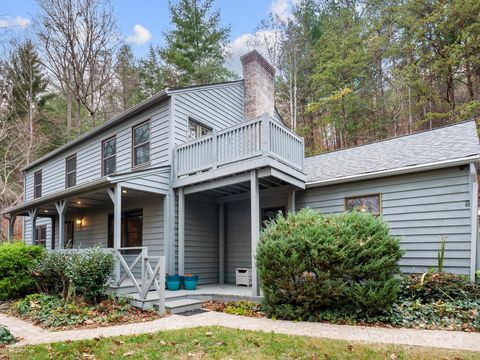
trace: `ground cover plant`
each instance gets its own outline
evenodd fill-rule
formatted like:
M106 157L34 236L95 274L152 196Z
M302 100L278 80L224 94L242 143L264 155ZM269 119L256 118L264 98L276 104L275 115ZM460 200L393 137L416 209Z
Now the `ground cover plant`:
M4 356L10 360L72 359L331 359L408 360L439 360L478 359L479 353L407 346L380 345L286 335L253 331L246 331L216 327L199 327L201 328L186 329L133 336L108 338L12 348L0 350L0 360Z
M61 330L71 328L105 326L126 323L150 321L159 318L158 312L154 311L148 311L133 307L124 299L105 298L94 304L88 303L83 300L79 297L73 298L66 302L60 295L32 294L16 302L11 302L6 306L2 306L2 311L14 316L22 318L42 327L54 330Z
M15 342L15 338L14 337L9 330L9 329L4 326L0 325L0 346L10 344Z
M39 246L26 245L21 241L16 241L12 243L5 242L0 244L0 301L5 300L19 298L36 291L36 284L35 279L31 273L31 268L36 261L42 259L45 255L45 249Z

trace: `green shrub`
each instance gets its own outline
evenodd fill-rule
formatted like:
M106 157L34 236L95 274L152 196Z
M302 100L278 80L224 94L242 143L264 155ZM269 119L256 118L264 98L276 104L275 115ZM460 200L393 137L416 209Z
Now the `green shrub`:
M36 260L43 258L45 254L45 249L39 246L25 245L22 241L18 241L11 243L4 243L0 244L0 300L4 300L22 297L36 291L35 280L31 273L31 269Z
M9 329L2 325L0 325L0 345L10 344L16 341L14 337L9 330Z
M92 302L96 302L102 297L114 267L114 258L113 254L97 247L80 250L67 250L59 252L50 253L43 259L36 264L34 271L40 289L47 294L61 294L66 301L69 295L73 293L84 296L87 301Z
M321 311L339 310L352 313L373 314L382 312L391 307L396 299L400 281L398 262L402 254L398 240L391 236L387 224L373 215L351 212L338 215L323 215L308 208L287 217L279 216L264 229L257 252L257 265L264 294L264 309L268 315L282 318L315 320Z

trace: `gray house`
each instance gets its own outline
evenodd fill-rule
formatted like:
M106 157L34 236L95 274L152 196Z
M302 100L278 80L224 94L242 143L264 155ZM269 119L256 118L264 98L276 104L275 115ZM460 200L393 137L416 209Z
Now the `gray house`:
M286 127L274 107L274 69L257 51L242 56L244 80L176 89L167 89L117 116L73 141L24 167L25 181L24 204L2 211L12 224L19 216L23 217L25 241L58 250L67 246L82 248L97 245L124 251L147 248L149 256L164 256L167 274L198 273L200 284L236 284L236 269L243 268L251 272L252 296L259 296L255 262L255 254L262 222L278 213L309 207L326 213L341 212L355 207L378 214L390 223L393 234L399 236L406 252L400 264L403 271L420 272L436 265L436 255L443 237L447 238L445 269L473 276L477 267L477 233L478 213L476 163L479 159L480 149L474 121L306 158L303 140ZM140 259L133 250L131 258Z

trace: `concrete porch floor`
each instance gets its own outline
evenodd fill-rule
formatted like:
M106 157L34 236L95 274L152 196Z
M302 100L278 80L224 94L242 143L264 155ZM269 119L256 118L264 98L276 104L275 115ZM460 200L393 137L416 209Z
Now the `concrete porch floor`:
M186 290L182 289L176 291L166 290L166 299L178 297L183 296L226 296L241 297L246 299L253 298L258 298L256 297L252 297L252 288L244 286L238 286L231 284L209 284L207 285L200 285L194 290Z

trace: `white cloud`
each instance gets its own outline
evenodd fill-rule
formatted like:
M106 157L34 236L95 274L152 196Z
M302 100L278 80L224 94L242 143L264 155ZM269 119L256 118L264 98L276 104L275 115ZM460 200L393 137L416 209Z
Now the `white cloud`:
M232 41L229 45L229 57L226 62L226 66L231 70L242 76L242 67L240 57L245 54L254 49L260 52L266 59L270 61L270 54L276 46L279 34L272 30L262 30L252 34L243 34Z
M8 18L0 19L0 28L15 27L19 26L20 27L24 29L30 24L30 20L19 16L15 17L17 18Z
M277 16L283 21L289 20L292 16L291 9L292 5L292 1L290 0L274 0L271 5L270 10L271 13L275 16Z
M135 34L127 36L127 41L133 43L137 45L142 45L149 41L151 38L151 32L146 28L139 24L136 24L133 29L134 33Z

